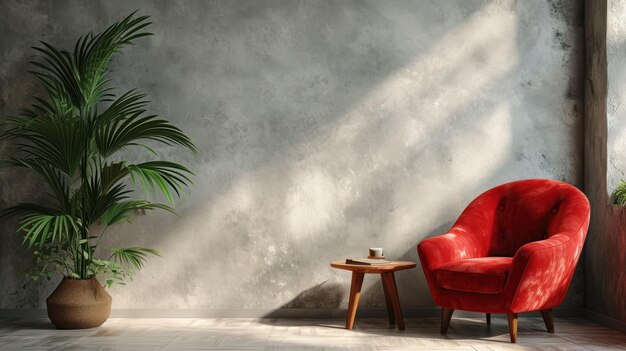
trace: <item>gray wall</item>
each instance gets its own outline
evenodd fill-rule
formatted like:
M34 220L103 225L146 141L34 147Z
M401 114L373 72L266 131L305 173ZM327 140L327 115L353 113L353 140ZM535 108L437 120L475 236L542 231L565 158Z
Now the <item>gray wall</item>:
M622 179L626 179L626 158L623 154L626 147L626 104L626 67L624 63L626 59L626 23L624 19L626 15L626 1L618 0L608 1L606 42L607 56L607 117L607 151L608 161L606 174L608 191L612 193Z
M626 0L601 0L590 2L586 7L587 77L585 95L585 190L592 204L592 214L589 232L585 250L586 306L592 311L626 323L626 247L626 210L623 206L611 205L610 197L620 180L625 178L626 160L624 153L626 111L623 106L626 81L626 71L624 67L626 41L626 26L623 19L626 14Z
M179 203L180 218L159 213L139 218L132 224L120 225L107 236L109 245L148 245L161 251L164 259L155 259L127 286L112 289L114 308L346 308L349 273L330 269L328 261L365 254L368 247L383 246L389 258L417 260L415 245L423 238L446 231L466 204L481 192L505 181L534 177L557 178L582 187L582 126L583 28L582 1L194 1L54 1L25 2L8 0L0 2L0 114L11 114L30 101L29 95L39 90L26 72L38 39L69 48L78 35L92 29L98 30L133 10L153 16L155 36L140 42L115 60L112 69L115 84L123 90L137 86L153 100L152 110L183 128L200 147L198 160L174 148L159 147L161 154L191 165L197 174L192 192ZM12 233L14 223L3 223L0 256L0 308L40 308L55 283L19 290L20 274L29 258ZM37 181L24 173L1 172L1 206L40 196ZM420 269L399 273L397 278L403 307L433 307ZM378 281L371 277L365 281L361 307L384 307L383 293ZM583 272L578 272L564 306L583 307Z

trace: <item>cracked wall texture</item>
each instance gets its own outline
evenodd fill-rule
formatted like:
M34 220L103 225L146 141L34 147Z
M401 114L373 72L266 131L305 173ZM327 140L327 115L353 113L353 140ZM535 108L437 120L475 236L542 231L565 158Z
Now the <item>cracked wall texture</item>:
M582 1L181 1L5 1L0 2L0 114L13 114L40 91L27 72L38 39L69 48L81 33L100 29L134 10L153 16L155 36L140 41L112 62L113 82L122 91L136 86L152 99L151 111L171 120L189 134L201 151L197 159L175 148L158 147L160 154L191 165L197 175L191 193L178 203L179 217L161 213L139 217L134 223L120 225L109 233L105 244L150 246L160 250L164 259L153 259L129 286L112 288L113 308L346 308L349 272L331 270L330 260L365 255L368 247L384 246L388 258L417 261L415 246L422 238L445 232L466 205L482 191L507 181L535 177L559 179L582 187L582 108L583 44ZM41 308L57 281L21 290L21 275L29 256L12 232L14 223L2 222L0 308ZM40 198L41 186L31 175L5 170L0 174L1 207L26 199ZM433 307L422 272L416 268L397 275L403 308ZM361 307L384 307L383 293L378 280L370 277L365 281ZM583 272L578 270L564 306L583 307ZM128 152L130 160L142 157L139 152Z

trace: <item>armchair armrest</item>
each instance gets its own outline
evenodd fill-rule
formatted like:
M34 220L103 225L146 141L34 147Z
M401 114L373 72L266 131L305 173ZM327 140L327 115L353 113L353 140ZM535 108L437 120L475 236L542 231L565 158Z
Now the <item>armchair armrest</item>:
M515 313L549 309L559 305L563 300L571 282L584 241L585 232L581 229L575 234L562 233L556 234L548 239L529 243L521 247L514 256L510 273L504 290L513 297L509 310Z
M439 305L444 305L444 300L442 300L441 289L436 282L434 274L434 270L449 262L467 258L473 258L485 256L486 254L482 248L480 237L476 234L468 231L461 227L453 227L448 233L423 240L417 247L422 269L434 300Z
M453 227L448 233L423 240L418 246L418 253L423 262L430 271L434 270L447 263L458 260L472 258L482 257L486 255L483 249L478 236L462 229Z
M499 200L499 192L496 188L482 194L470 203L464 210L448 233L423 240L418 246L418 251L424 269L434 270L442 265L456 260L483 257L487 256L489 249L493 227L495 211Z

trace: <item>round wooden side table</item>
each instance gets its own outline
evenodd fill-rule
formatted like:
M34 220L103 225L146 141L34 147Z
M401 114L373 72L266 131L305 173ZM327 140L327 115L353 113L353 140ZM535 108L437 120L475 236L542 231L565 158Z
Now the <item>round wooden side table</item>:
M404 330L405 328L395 280L394 272L409 269L416 267L416 263L405 261L392 261L388 264L376 265L347 264L344 259L343 261L335 261L331 262L331 267L345 270L352 271L352 278L350 292L348 312L346 320L346 329L351 330L353 327L362 285L365 274L381 274L389 320L392 325L396 324L399 330Z

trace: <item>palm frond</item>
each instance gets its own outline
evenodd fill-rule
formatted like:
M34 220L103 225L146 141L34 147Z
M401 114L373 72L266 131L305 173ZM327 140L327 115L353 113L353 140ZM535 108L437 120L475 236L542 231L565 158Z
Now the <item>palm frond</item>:
M189 169L177 163L166 161L154 161L131 165L127 165L128 169L134 184L136 185L136 177L138 178L146 191L154 191L159 190L171 204L174 202L172 190L180 198L180 192L187 186L192 183L188 175L194 174Z
M27 243L29 247L37 246L42 247L46 244L66 240L79 231L80 220L67 214L54 215L41 213L34 213L23 216L16 231L25 233L23 243Z
M131 190L127 190L124 184L115 184L106 191L102 191L98 179L92 182L83 183L83 187L77 192L77 196L81 197L85 200L82 204L84 207L82 212L85 223L92 224L104 214L110 206L125 200L131 192Z
M149 254L161 257L161 256L156 250L148 248L140 247L130 247L126 248L112 248L113 252L112 257L115 261L123 265L127 265L137 270L141 269L146 261Z
M169 206L162 204L152 203L145 200L132 200L128 201L125 201L114 204L108 207L104 213L100 218L102 222L106 226L125 221L127 222L131 222L133 218L133 212L140 210L150 210L161 209L175 214L175 211Z
M12 139L19 138L17 144L17 154L20 158L45 160L59 170L70 176L74 175L78 170L83 152L86 147L86 130L83 121L76 119L71 116L63 116L39 106L25 111L21 116L9 120L13 127L7 131Z
M126 176L127 176L129 172L126 166L125 162L118 162L114 163L107 163L102 166L98 172L94 172L94 176L97 180L93 180L92 183L97 183L100 189L100 192L106 192L114 186Z
M144 100L145 96L146 95L135 90L131 90L116 98L107 109L97 116L96 125L95 129L99 129L101 126L105 126L112 121L122 119L136 114L146 112L145 108L149 101Z
M73 53L58 49L46 42L41 42L42 46L33 48L41 54L43 62L32 62L40 70L32 72L41 80L51 96L60 96L65 92L74 106L79 109L88 108L100 102L107 94L110 89L106 87L109 80L106 76L108 64L111 58L122 46L131 44L135 39L152 34L140 30L152 23L146 21L149 16L134 17L134 12L121 21L114 24L101 33L96 35L90 33L82 37L77 41Z
M138 145L140 140L150 140L170 145L179 145L189 149L195 153L196 149L194 144L181 130L165 120L159 119L155 115L141 116L141 112L137 112L124 118L118 118L109 123L101 125L95 132L95 141L98 149L103 157L108 157L126 146Z
M65 176L59 171L44 160L40 159L19 159L9 156L7 159L0 161L0 167L23 167L28 168L34 171L46 181L52 191L52 195L58 202L60 211L64 213L72 213L73 205L72 207L71 200L70 189Z
M44 62L39 62L35 61L31 63L42 70L34 73L43 82L50 95L56 96L61 91L65 91L71 100L73 105L80 108L84 105L84 100L82 91L80 87L80 77L71 54L66 51L57 49L53 46L46 42L41 41L42 46L32 48L41 54Z
M81 87L84 94L85 104L88 106L99 102L108 90L106 86L109 80L105 75L110 58L124 45L130 45L135 39L153 34L141 30L152 23L147 21L148 16L142 16L134 18L135 12L134 12L122 20L114 24L101 33L96 35L90 33L80 39L76 44L74 51L75 66L82 79L81 83Z
M94 165L94 169L91 176L82 183L78 191L76 192L75 197L82 199L79 205L82 209L83 216L86 223L93 223L103 216L107 211L110 206L114 206L118 203L126 199L132 190L127 190L125 184L119 183L129 173L124 162L106 163L103 166L98 163Z
M35 214L55 215L59 215L60 213L58 210L47 206L31 203L20 203L20 204L13 206L0 210L0 218L20 217Z

